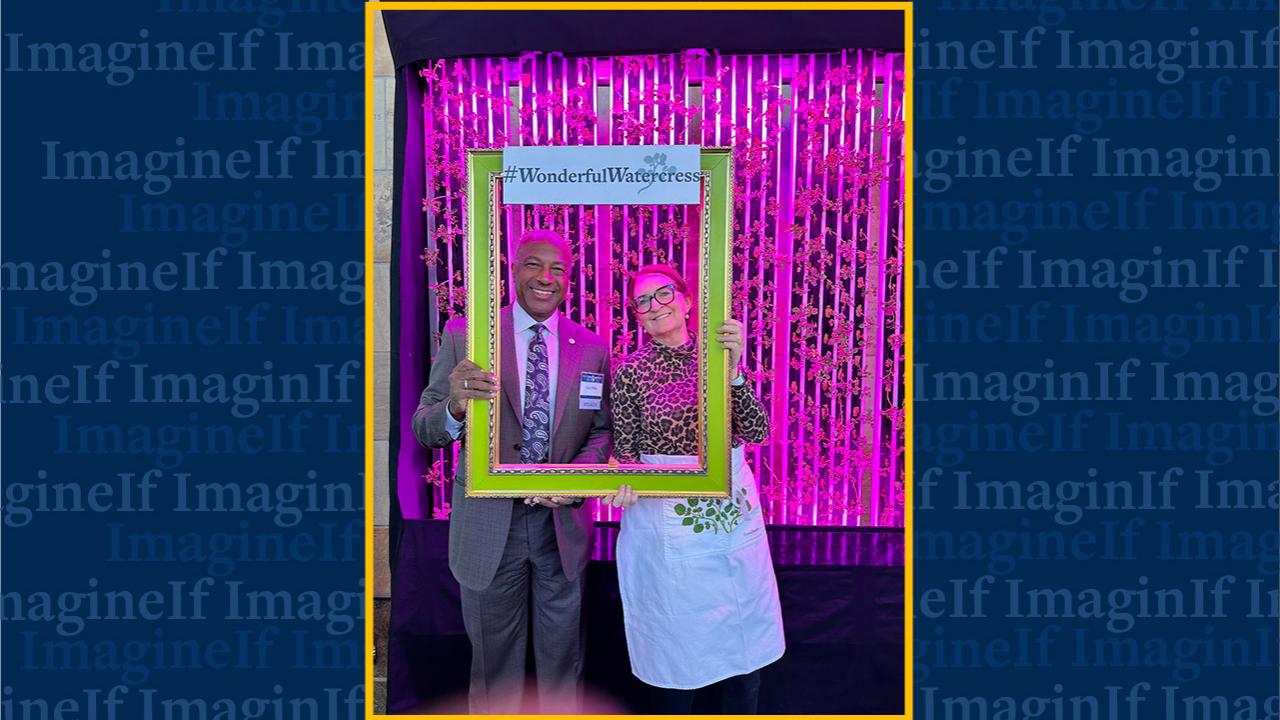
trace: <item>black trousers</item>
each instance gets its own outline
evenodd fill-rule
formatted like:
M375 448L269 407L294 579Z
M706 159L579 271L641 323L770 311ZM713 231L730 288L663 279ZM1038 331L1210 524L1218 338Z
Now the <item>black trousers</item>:
M731 677L701 688L690 690L652 688L652 707L646 712L653 714L757 714L761 672L757 670L750 673Z

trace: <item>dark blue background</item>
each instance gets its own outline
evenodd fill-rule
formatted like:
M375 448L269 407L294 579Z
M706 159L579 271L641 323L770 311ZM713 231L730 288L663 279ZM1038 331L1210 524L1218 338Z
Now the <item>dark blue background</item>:
M1242 311L1250 303L1274 308L1276 288L1259 288L1263 248L1275 248L1276 124L1274 118L1245 120L1244 82L1251 79L1274 91L1276 70L1188 70L1181 84L1160 85L1153 70L1056 70L1056 38L1045 37L1039 50L1038 69L919 70L915 81L940 87L951 76L964 80L947 118L934 96L932 118L917 94L916 151L957 147L956 137L964 135L969 148L1014 148L1076 132L1073 119L976 119L975 81L988 81L994 89L1029 88L1070 91L1119 89L1186 90L1190 81L1230 77L1233 83L1218 120L1107 119L1078 146L1073 178L999 178L958 180L944 193L925 193L923 177L917 176L915 258L931 269L948 258L964 264L964 252L1002 244L997 231L925 231L924 206L931 201L1032 200L1038 188L1046 201L1106 199L1112 192L1155 188L1159 195L1147 229L1032 231L1022 243L1010 243L998 289L943 290L917 281L916 312L978 314L1007 314L1006 305L1049 301L1051 310L1038 342L958 343L922 340L917 323L916 362L930 366L914 380L931 392L935 371L1044 371L1044 360L1053 359L1056 371L1088 370L1097 362L1141 361L1132 401L1043 401L1037 414L1021 420L1000 402L930 401L915 404L916 431L950 422L1048 421L1052 413L1093 412L1083 452L970 453L932 490L933 511L916 510L916 531L1061 530L1070 534L1140 517L1144 521L1135 559L1124 561L1022 561L1005 577L1022 578L1025 586L1080 589L1139 588L1139 576L1147 576L1149 589L1182 587L1190 599L1190 579L1235 575L1227 618L1142 620L1127 634L1106 635L1103 620L1005 618L1007 605L998 587L986 601L987 618L923 618L917 601L915 640L1004 638L1016 647L1016 629L1059 625L1055 667L999 668L980 661L972 668L930 668L923 682L917 669L916 711L926 718L921 686L936 687L937 696L1012 697L1102 695L1104 687L1150 683L1139 717L1163 716L1162 686L1178 685L1180 694L1268 697L1277 694L1275 618L1245 619L1245 578L1260 578L1267 588L1276 588L1275 569L1262 575L1256 561L1154 561L1158 522L1170 522L1182 529L1276 531L1275 505L1259 510L1196 510L1192 476L1197 469L1214 469L1216 478L1276 480L1275 417L1253 417L1248 404L1228 401L1160 402L1151 400L1150 363L1169 362L1169 371L1276 372L1276 341L1241 344L1192 343L1184 357L1165 357L1158 343L1064 343L1061 306L1075 303L1079 312L1170 313ZM1018 289L1017 252L1032 249L1041 257L1104 259L1150 258L1157 244L1167 257L1202 257L1202 249L1247 245L1241 287L1232 289L1152 289L1141 303L1123 304L1118 289ZM1121 480L1137 486L1138 473L1176 466L1187 471L1171 511L1087 511L1075 526L1057 527L1048 511L957 511L953 471L969 471L972 481L1085 481L1089 467L1098 469L1098 480ZM1171 667L1090 668L1069 665L1070 631L1087 628L1093 637L1138 638L1141 647L1151 639L1252 637L1259 630L1269 631L1269 659L1259 668L1204 668L1197 680L1181 682L1171 677ZM1188 147L1223 147L1227 134L1235 134L1237 148L1268 147L1272 164L1268 177L1225 179L1214 193L1197 193L1188 179L1092 177L1091 137L1110 137L1114 146ZM1108 412L1123 412L1129 420L1271 423L1272 446L1265 451L1239 452L1226 465L1207 465L1204 452L1106 451L1104 429ZM1067 10L1063 21L1047 30L1074 30L1076 39L1188 40L1190 26L1198 26L1200 41L1237 36L1242 29L1264 32L1276 23L1274 6L1270 12L1095 12ZM1256 200L1268 205L1269 231L1170 231L1169 192L1185 191L1189 200ZM929 41L991 39L1000 45L998 30L1015 30L1017 38L1038 21L1035 12L956 12L934 3L917 3L916 27L929 29ZM932 587L950 591L952 579L971 579L989 572L987 562L923 558L917 537L916 597ZM916 448L915 477L939 463L939 454Z
M175 150L174 138L185 137L187 149L253 149L254 141L295 135L292 122L196 122L195 83L210 83L215 89L357 92L364 85L361 72L274 71L273 31L296 33L295 39L339 41L345 46L363 39L363 14L358 12L287 13L257 51L257 72L138 72L130 85L110 87L101 73L4 72L4 258L7 261L100 260L100 249L110 248L113 261L181 260L181 252L205 252L219 244L216 233L120 233L120 194L135 193L141 202L310 202L336 193L363 195L363 181L310 179L312 165L304 145L292 162L293 179L177 180L164 196L145 196L138 181L45 181L43 140L61 140L63 150ZM122 717L135 716L140 686L160 688L160 697L322 697L325 688L341 688L342 697L363 681L361 604L349 610L357 619L349 634L330 637L321 622L234 622L223 619L222 580L240 580L246 589L359 591L364 567L362 547L346 563L241 563L233 575L219 580L204 621L94 622L74 639L92 642L104 639L150 639L162 627L167 639L230 639L234 631L278 627L275 657L284 659L290 631L307 630L311 640L348 640L356 645L354 669L159 671L129 691ZM98 577L100 589L163 589L171 581L192 581L208 574L203 563L106 563L106 524L124 522L129 530L235 532L245 520L250 530L319 531L324 524L363 523L363 512L307 513L295 528L275 528L268 513L164 513L173 494L160 495L160 510L151 514L40 513L27 528L5 528L3 544L4 592L87 590L88 577ZM4 375L69 372L73 364L95 366L110 358L110 348L13 344L12 317L18 305L32 312L138 314L150 302L158 313L226 316L226 306L271 303L274 319L285 304L305 313L363 317L363 306L341 303L339 291L237 291L237 267L222 267L223 286L214 292L106 292L89 308L71 306L65 293L5 291ZM202 423L245 424L230 415L230 405L134 404L127 401L132 386L123 367L110 405L6 405L3 424L3 480L33 482L39 468L51 481L109 481L117 472L142 472L154 466L154 457L128 455L55 455L54 416L68 413L88 423L185 423L196 412ZM148 28L151 41L219 42L218 34L255 27L256 14L157 13L160 3L126 5L91 3L5 3L4 33L24 33L23 42L137 42L139 28ZM300 454L188 455L181 466L167 471L161 485L172 483L173 472L193 472L192 482L305 482L308 469L318 471L317 481L350 485L358 507L363 507L363 462L360 452L327 453L318 429L323 414L340 414L343 425L361 423L364 363L357 367L350 403L263 405L251 423L264 423L274 413L314 412L308 444ZM136 357L121 363L146 363L153 372L263 373L262 362L271 361L275 372L311 372L316 364L362 360L361 345L284 345L276 321L266 324L260 345L144 347ZM57 639L50 623L5 622L4 687L13 687L13 699L79 697L83 688L108 688L121 682L119 671L51 672L25 669L21 659L21 633L39 630L41 639ZM363 232L251 233L244 245L228 249L255 251L258 259L362 261ZM363 149L363 123L324 122L323 131L306 139L328 139L332 149Z

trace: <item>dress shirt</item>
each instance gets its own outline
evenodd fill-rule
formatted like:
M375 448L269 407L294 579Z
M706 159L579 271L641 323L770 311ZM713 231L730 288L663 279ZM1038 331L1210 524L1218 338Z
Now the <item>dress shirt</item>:
M539 322L531 317L518 302L513 305L513 328L521 407L516 410L522 417L525 398L527 359L530 345L534 336L533 326ZM558 331L559 310L541 323L545 326L542 335L547 347L549 379L549 405L550 427L554 429L554 415L557 395L559 351ZM454 418L451 412L445 411L445 430L455 439L460 437L464 423Z

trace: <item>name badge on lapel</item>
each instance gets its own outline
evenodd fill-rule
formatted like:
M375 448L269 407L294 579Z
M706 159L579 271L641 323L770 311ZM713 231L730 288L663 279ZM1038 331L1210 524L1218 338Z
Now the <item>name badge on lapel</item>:
M604 375L599 373L581 372L580 377L579 400L579 409L586 410L593 410L600 409L603 396L603 385Z

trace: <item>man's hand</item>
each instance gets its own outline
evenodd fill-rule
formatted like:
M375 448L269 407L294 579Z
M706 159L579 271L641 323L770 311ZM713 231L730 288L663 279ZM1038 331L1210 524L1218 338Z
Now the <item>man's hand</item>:
M531 497L523 499L526 505L539 505L550 508L557 508L572 505L578 501L574 498L567 498L554 496L552 497Z
M450 387L448 410L456 420L463 420L470 400L491 400L497 397L497 377L481 368L472 361L464 359L455 366L449 377Z

